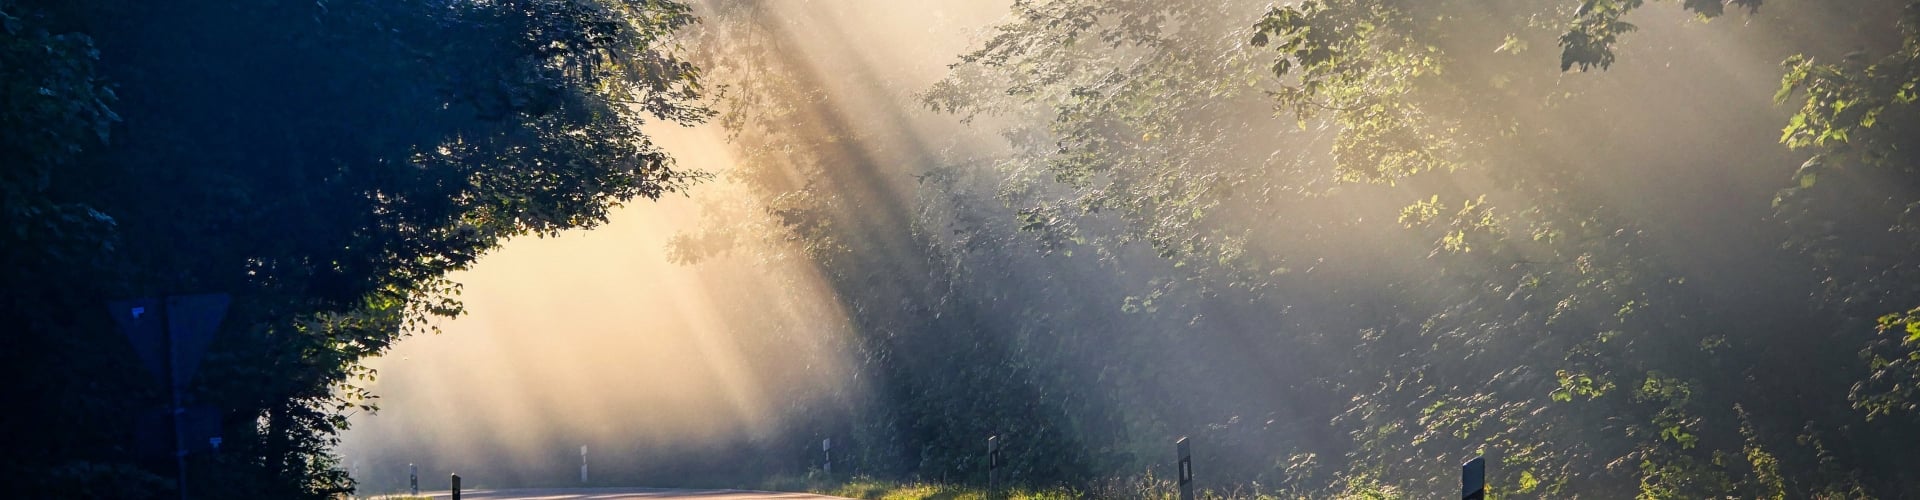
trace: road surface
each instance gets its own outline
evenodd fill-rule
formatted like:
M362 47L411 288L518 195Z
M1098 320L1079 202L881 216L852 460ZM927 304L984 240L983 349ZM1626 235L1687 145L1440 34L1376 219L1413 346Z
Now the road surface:
M640 488L555 488L551 489L505 489L497 490L475 489L462 490L461 500L617 500L664 499L732 500L774 499L779 500L847 500L843 498L802 493L791 493L739 490L703 490ZM452 495L447 491L421 492L423 496L435 499L449 499Z

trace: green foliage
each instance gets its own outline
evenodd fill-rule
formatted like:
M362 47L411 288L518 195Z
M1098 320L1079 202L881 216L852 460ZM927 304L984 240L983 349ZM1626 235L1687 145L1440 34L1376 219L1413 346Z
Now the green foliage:
M1571 402L1576 397L1583 397L1589 400L1595 399L1605 395L1614 389L1614 383L1604 378L1597 379L1588 375L1562 370L1555 373L1561 386L1550 394L1555 401L1564 402Z
M1784 129L1781 142L1795 148L1828 148L1836 152L1856 154L1868 164L1887 160L1895 141L1868 135L1890 107L1912 105L1920 94L1920 3L1908 3L1896 25L1903 40L1900 47L1871 62L1865 50L1847 53L1840 61L1822 64L1804 55L1794 55L1781 64L1787 69L1774 100L1783 103L1796 96L1804 96L1805 100ZM1803 180L1801 188L1811 187L1812 180Z
M1277 102L1300 120L1301 126L1323 113L1332 113L1332 122L1343 129L1332 150L1343 181L1392 182L1427 171L1452 171L1461 160L1455 152L1458 125L1424 112L1410 97L1421 80L1440 76L1439 48L1416 41L1394 25L1411 22L1406 12L1386 4L1336 0L1303 2L1296 5L1272 8L1255 26L1251 44L1257 47L1271 46L1282 54L1272 68L1273 75L1289 82L1271 93Z
M1672 155L1749 169L1696 151L1753 149L1767 162L1788 156L1772 137L1753 135L1710 147L1678 145L1643 154L1607 150L1664 134L1713 135L1647 119L1687 99L1635 103L1642 95L1707 95L1712 87L1662 88L1680 83L1648 68L1724 65L1704 54L1635 61L1628 36L1670 36L1671 27L1626 18L1647 2L1382 2L1327 0L1268 7L1249 24L1244 15L1259 6L1056 1L1017 3L1011 16L924 95L927 106L971 120L991 115L1012 152L949 166L971 182L920 188L924 196L964 199L986 192L1006 206L1002 228L1026 233L1040 251L1068 263L1091 259L1127 275L1115 308L1133 319L1233 348L1182 347L1199 359L1234 359L1230 352L1280 365L1266 387L1338 411L1330 414L1226 404L1142 388L1156 402L1129 407L1125 436L1137 442L1250 414L1302 420L1320 433L1319 417L1352 439L1345 444L1260 434L1270 455L1346 457L1335 465L1300 469L1318 493L1437 490L1456 455L1475 448L1502 457L1494 481L1519 495L1691 498L1737 491L1761 497L1785 491L1899 491L1903 480L1880 474L1874 487L1808 466L1808 455L1828 456L1842 470L1878 470L1873 451L1826 451L1792 438L1799 428L1839 429L1880 412L1849 413L1841 399L1861 375L1844 367L1862 344L1886 382L1853 388L1853 406L1897 387L1911 348L1848 325L1910 307L1908 215L1913 196L1910 150L1910 134L1898 51L1872 68L1789 63L1782 100L1804 94L1813 102L1790 121L1786 147L1880 146L1878 173L1839 172L1846 151L1823 151L1783 185L1772 213L1739 212L1779 223L1747 231L1685 226L1742 239L1718 244L1786 248L1815 272L1768 277L1761 293L1777 307L1728 302L1716 274L1751 272L1729 263L1701 264L1660 243L1673 225L1602 192L1627 192L1636 201L1697 196L1663 183L1691 176L1651 168ZM1823 7L1787 5L1755 30L1713 25L1718 46L1770 50L1824 45ZM1230 367L1163 366L1144 357L1133 370L1102 370L1101 386L1164 387L1140 378L1196 377L1176 388L1232 378ZM1052 329L1060 343L1094 336L1123 352L1153 352L1150 335L1106 326ZM966 226L969 254L995 255L999 265L1019 267L1018 247L988 227ZM1554 75L1552 57L1525 49L1558 41L1560 71L1634 68L1634 77ZM1866 21L1896 1L1834 10L1883 35L1908 29ZM1726 2L1686 1L1679 6L1702 20L1723 16ZM1282 467L1221 472L1245 483L1273 481ZM1036 304L1077 304L1097 294L1028 298ZM1798 340L1805 327L1833 331L1833 341ZM1819 298L1812 312L1788 313L1811 289ZM999 290L991 280L959 280L961 290ZM1871 219L1843 220L1848 208L1870 206ZM1310 321L1277 311L1312 310Z
M1912 128L1919 115L1913 107L1920 84L1920 2L1907 2L1890 16L1897 45L1855 50L1827 63L1806 55L1794 55L1782 63L1786 70L1774 100L1783 103L1800 100L1780 139L1784 145L1815 152L1794 174L1796 185L1782 189L1773 201L1779 217L1797 232L1786 244L1810 256L1822 271L1832 276L1820 290L1835 310L1856 318L1874 320L1882 337L1867 340L1859 353L1871 373L1852 385L1849 399L1870 419L1891 415L1915 416L1914 381L1920 379L1909 365L1915 354L1912 305L1920 301L1909 284L1917 274L1911 251L1920 247L1914 208L1920 205L1920 196L1913 194L1915 163ZM1863 200L1855 196L1866 189L1884 190L1890 194Z
M625 1L144 3L100 1L0 3L5 171L0 176L10 228L3 251L9 300L0 304L0 319L24 328L9 332L8 376L62 381L13 396L14 403L46 411L6 421L9 435L37 429L4 456L7 481L19 484L69 463L129 464L132 416L160 404L152 384L137 373L123 343L100 309L107 299L207 291L229 292L235 303L187 398L224 410L223 455L194 457L190 468L199 491L280 498L325 497L350 491L353 483L327 453L352 412L377 408L365 385L376 374L357 364L408 334L430 331L432 318L459 315L458 288L443 278L507 238L596 225L613 205L682 188L701 176L681 171L639 131L647 119L692 123L705 118L697 69L673 55L674 33L694 22L687 6L673 2Z
M23 291L0 312L32 334L8 361L63 381L17 399L58 407L33 424L84 428L147 397L130 371L80 376L126 356L72 354L113 338L96 311L104 297L230 289L240 300L194 398L230 409L237 453L207 463L258 496L323 496L351 485L325 451L347 413L377 408L357 361L462 309L445 277L505 238L597 225L612 204L674 191L702 177L679 170L638 131L642 120L719 119L741 164L724 175L747 195L704 205L712 223L674 239L670 256L681 263L802 263L825 284L790 278L780 291L839 298L857 378L874 396L784 408L782 418L836 439L837 468L944 485L857 481L838 492L870 499L976 496L985 435L1008 439L1008 481L1051 496L1164 496L1170 439L1191 437L1220 497L1402 498L1451 489L1463 455L1488 455L1501 496L1626 498L1781 497L1790 492L1856 499L1913 490L1911 442L1920 352L1914 128L1915 8L1911 1L1772 5L1749 26L1693 26L1635 17L1643 0L1304 1L1273 7L1254 2L1023 0L918 101L973 125L953 138L924 136L903 110L855 115L836 101L847 88L904 91L855 63L802 60L795 52L849 53L871 38L800 40L768 4L717 3L697 26L684 5L651 1L362 2L152 5L99 0L40 18L5 5L8 115L7 159L8 291ZM9 471L123 461L110 435L43 438L48 458L8 454ZM1777 115L1744 107L1736 57L1786 59ZM1835 18L1856 23L1865 51L1834 57ZM112 485L152 479L112 468L74 473ZM1784 134L1748 133L1743 113L1785 121ZM1723 16L1726 2L1684 0L1698 21ZM83 27L93 38L33 30L50 18ZM808 449L821 435L779 437L774 449ZM814 325L767 324L761 335L787 336ZM694 104L713 80L717 115ZM1727 182L1764 170L1778 183ZM1677 50L1635 51L1640 36ZM693 53L674 55L684 32Z
M1911 381L1920 380L1920 372L1916 372L1915 364L1920 364L1920 308L1906 312L1889 314L1879 318L1879 330L1893 338L1881 339L1869 345L1860 355L1867 360L1871 375L1852 386L1850 395L1855 408L1866 411L1869 419L1883 416L1920 414L1920 392Z
M1636 31L1639 27L1621 20L1625 15L1645 5L1646 0L1585 0L1572 14L1572 23L1558 41L1562 49L1560 69L1565 72L1576 66L1583 72L1596 67L1605 70L1617 60L1613 48L1625 34ZM1683 0L1683 9L1696 13L1701 19L1709 19L1723 15L1725 5L1745 7L1751 12L1758 11L1764 0L1732 0L1724 2L1709 0Z

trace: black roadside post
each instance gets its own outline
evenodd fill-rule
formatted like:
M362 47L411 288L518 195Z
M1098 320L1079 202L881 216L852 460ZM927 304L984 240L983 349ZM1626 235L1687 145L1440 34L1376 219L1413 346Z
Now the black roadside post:
M450 489L451 493L451 500L459 500L461 497L461 477L457 474L452 474L450 479L451 485Z
M1194 500L1192 466L1192 456L1188 437L1183 436L1176 441L1178 461L1178 472L1177 476L1179 489L1180 500Z
M414 496L419 496L418 470L416 464L409 464L409 482L410 494Z
M1462 472L1462 496L1463 500L1484 500L1486 496L1486 485L1485 476L1486 470L1484 457L1476 457L1462 465Z
M991 500L995 497L997 482L997 470L1001 465L1001 458L999 436L990 436L987 441L988 448L987 457L987 462L988 488L986 494L987 499Z

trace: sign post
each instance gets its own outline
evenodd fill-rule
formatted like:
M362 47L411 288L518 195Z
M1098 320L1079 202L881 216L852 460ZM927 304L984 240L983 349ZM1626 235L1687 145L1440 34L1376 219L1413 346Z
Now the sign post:
M1176 441L1178 470L1177 475L1180 500L1194 500L1191 450L1188 438L1183 436Z
M1476 457L1462 465L1462 496L1463 500L1484 500L1486 496L1486 482L1485 478L1486 468L1484 457Z
M172 445L177 475L179 498L188 500L186 457L190 450L188 443L206 442L214 451L220 446L218 409L204 407L188 408L183 405L183 396L226 312L231 300L230 296L218 293L167 297L163 299L146 298L109 302L109 313L133 346L136 354L147 368L166 383L169 394L169 404L165 411L173 436Z

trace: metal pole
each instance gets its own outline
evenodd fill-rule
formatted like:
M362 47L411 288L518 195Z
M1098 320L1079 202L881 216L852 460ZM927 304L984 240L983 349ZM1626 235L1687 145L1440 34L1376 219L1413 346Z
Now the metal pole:
M179 498L185 500L189 498L187 482L186 449L182 418L183 411L180 382L178 375L177 360L179 356L175 333L170 321L170 310L176 301L171 297L163 297L160 306L160 318L167 346L167 353L165 363L167 374L170 403L169 413L175 439L175 452Z
M1485 477L1486 467L1484 457L1476 457L1462 465L1462 500L1484 500L1486 496L1486 482Z
M1178 470L1177 475L1180 500L1194 500L1191 450L1188 438L1183 436L1176 441Z
M451 500L459 500L461 497L461 477L457 474L452 474L450 479L451 485L450 489L451 493Z

